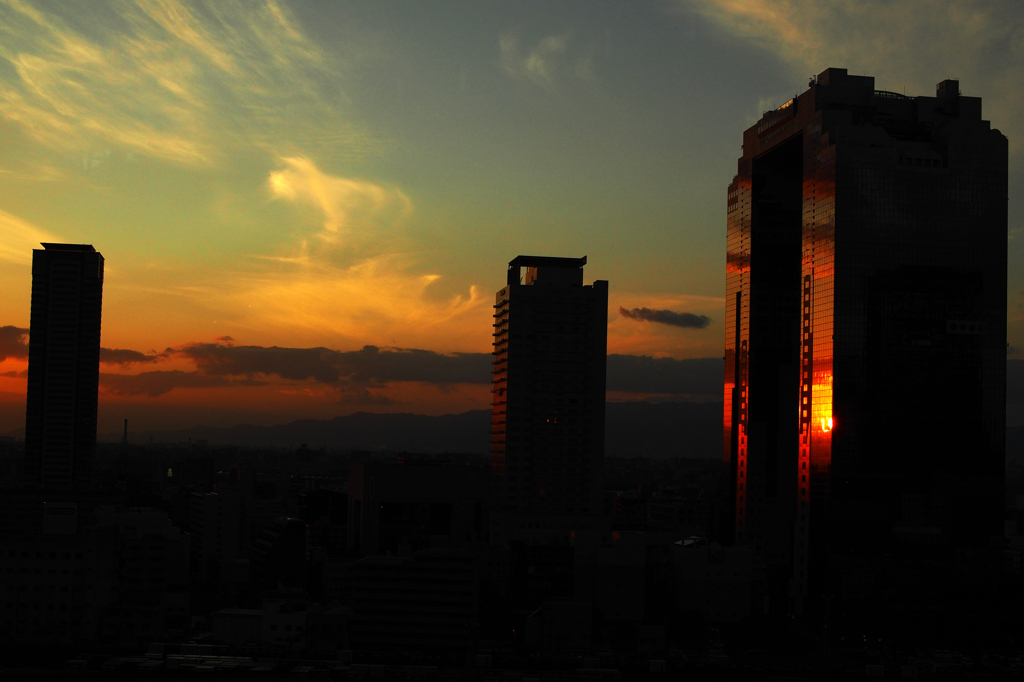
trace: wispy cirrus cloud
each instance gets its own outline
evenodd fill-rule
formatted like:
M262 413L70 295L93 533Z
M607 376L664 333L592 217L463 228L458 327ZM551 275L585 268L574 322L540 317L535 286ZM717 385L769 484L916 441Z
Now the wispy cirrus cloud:
M35 182L54 182L62 179L66 176L62 171L54 166L42 163L24 160L16 160L12 167L0 168L0 180L9 178L15 180Z
M442 275L421 270L414 254L403 253L408 246L403 229L414 208L411 200L398 188L326 172L308 157L280 158L281 167L269 173L267 183L272 198L292 204L299 211L312 211L316 225L300 228L297 241L282 245L277 255L256 257L268 265L233 274L216 288L197 290L197 296L224 309L260 316L250 326L303 328L319 335L341 336L351 340L387 339L396 345L438 340L452 335L450 325L482 311L484 300L474 285L464 292L439 297L435 292ZM486 343L485 335L473 334L478 346Z
M395 254L366 257L350 265L337 265L325 259L315 258L279 263L277 268L236 274L213 287L196 288L190 294L196 301L244 320L246 326L270 331L285 328L311 336L341 338L356 344L371 339L384 339L396 345L420 344L438 347L454 343L458 349L480 348L488 342L486 330L480 323L486 301L474 284L465 292L439 297L432 292L442 275L417 272L420 264L410 256Z
M348 120L345 96L336 87L344 78L345 66L337 56L328 56L303 34L295 19L275 1L196 4L167 0L133 3L92 3L87 7L67 5L38 5L17 0L0 2L0 60L7 68L0 69L0 116L18 125L30 137L52 149L82 153L111 145L129 154L144 155L190 166L213 164L232 146L331 145L360 156L376 144Z
M877 88L902 91L905 86L907 94L934 94L934 84L947 77L960 78L963 93L984 98L985 117L1009 136L1011 148L1020 151L1024 127L1018 112L1024 107L1024 91L1014 85L1024 81L1024 4L1017 2L947 2L943 0L919 0L915 2L891 2L887 0L680 0L680 8L696 10L729 33L760 46L781 58L803 77L818 73L828 67L847 67L851 73L875 76Z
M317 237L326 242L333 243L349 239L363 242L379 238L382 229L389 228L412 213L412 203L400 189L384 187L371 182L324 173L311 159L303 157L280 158L284 168L271 172L268 179L270 190L275 197L313 206L323 214L324 223Z
M40 248L41 242L58 242L62 240L52 233L14 215L0 209L0 260L25 265L30 264L32 259L32 250Z
M488 307L477 286L451 288L436 264L427 264L422 245L417 248L405 229L414 209L412 200L399 188L326 171L306 156L279 158L277 168L268 169L259 190L286 227L274 246L260 248L237 259L220 261L217 268L145 270L147 292L158 294L189 316L228 322L208 332L257 333L268 340L282 338L282 331L311 345L328 342L353 347L375 342L391 345L473 350L489 346Z
M572 50L572 33L545 36L534 45L524 45L516 31L507 31L500 36L498 44L500 61L502 68L508 76L518 80L525 80L547 89L553 88L559 79L565 77L573 77L587 81L594 80L593 60L592 49Z

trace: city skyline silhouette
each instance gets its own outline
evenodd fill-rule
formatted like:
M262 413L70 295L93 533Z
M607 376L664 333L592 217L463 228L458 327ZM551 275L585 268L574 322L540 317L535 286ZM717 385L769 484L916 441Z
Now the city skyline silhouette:
M535 4L308 4L274 0L242 4L169 2L83 6L0 3L0 490L0 677L218 677L441 680L1012 678L1024 663L1024 570L1024 260L1019 79L1024 9L997 3L964 6L700 0L574 8Z

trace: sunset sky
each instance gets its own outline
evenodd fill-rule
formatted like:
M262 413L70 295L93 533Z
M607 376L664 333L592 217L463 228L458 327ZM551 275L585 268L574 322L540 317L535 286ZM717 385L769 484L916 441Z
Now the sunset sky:
M111 433L126 416L137 430L329 417L364 409L438 414L487 407L492 296L504 283L506 263L518 254L589 256L584 278L610 281L609 348L610 360L610 398L718 398L708 379L722 355L726 188L734 172L744 128L806 87L809 76L832 66L876 77L876 88L929 96L944 77L960 78L963 93L984 98L984 117L1010 138L1010 345L1024 349L1024 146L1024 2L705 0L630 3L506 2L37 3L0 1L0 434L23 426L31 251L44 241L91 243L106 257L99 431Z

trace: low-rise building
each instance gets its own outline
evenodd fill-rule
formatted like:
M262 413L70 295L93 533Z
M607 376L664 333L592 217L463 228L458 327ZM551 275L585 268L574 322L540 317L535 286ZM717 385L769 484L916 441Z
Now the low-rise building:
M748 546L725 547L694 537L674 543L672 560L676 578L678 606L681 611L698 612L710 622L722 623L742 621L750 615L753 595L753 548Z
M352 644L354 649L398 652L409 651L430 652L436 654L468 654L475 650L478 626L477 555L473 553L439 549L421 551L405 557L367 557L348 566L345 577L347 592L344 598L353 609Z
M260 609L243 609L231 608L216 611L211 614L211 626L214 638L221 643L233 645L260 644L262 639L264 610Z

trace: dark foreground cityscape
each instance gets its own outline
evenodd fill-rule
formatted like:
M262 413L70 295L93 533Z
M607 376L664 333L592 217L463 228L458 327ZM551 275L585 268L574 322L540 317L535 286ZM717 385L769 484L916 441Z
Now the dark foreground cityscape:
M45 243L34 255L25 441L0 440L0 671L11 679L182 679L200 675L270 679L576 680L613 679L1017 679L1024 669L1021 551L1024 546L1024 473L1006 451L1007 139L982 118L981 99L961 95L955 79L939 83L934 97L876 91L874 79L831 68L743 133L743 155L728 193L725 367L721 459L620 457L605 452L608 281L584 282L586 259L519 255L508 264L507 283L495 296L491 452L317 450L297 442L290 448L130 442L96 444L96 428L104 258L90 245Z

